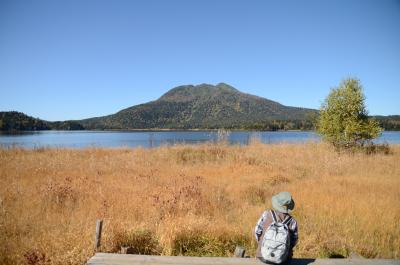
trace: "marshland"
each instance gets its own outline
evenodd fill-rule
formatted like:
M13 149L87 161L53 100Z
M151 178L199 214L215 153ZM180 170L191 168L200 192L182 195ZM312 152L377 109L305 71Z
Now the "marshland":
M299 242L294 251L294 257L321 257L348 256L352 251L369 258L400 258L400 145L391 145L389 153L366 154L362 152L340 153L324 142L300 144L265 144L254 139L249 145L230 145L222 143L208 143L196 145L175 145L152 148L85 148L81 149L53 148L26 149L14 147L0 149L0 264L83 264L93 253L94 228L96 219L104 219L101 252L117 252L121 246L132 246L136 253L162 255L231 256L236 245L244 246L249 255L253 256L256 246L253 234L254 225L264 209L270 207L270 198L274 193L284 190L291 192L296 202L296 207L293 213L299 224Z

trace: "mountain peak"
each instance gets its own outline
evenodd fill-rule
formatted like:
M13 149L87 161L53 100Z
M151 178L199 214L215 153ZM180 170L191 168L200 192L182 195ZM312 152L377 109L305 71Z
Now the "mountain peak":
M213 85L205 83L197 85L184 85L173 88L160 97L159 100L164 101L190 101L195 99L202 98L206 97L207 98L216 96L222 93L238 93L239 91L233 87L225 83L218 83L217 85Z
M224 89L234 91L238 91L237 89L232 86L231 86L228 84L222 82L220 83L219 83L215 86L222 89Z

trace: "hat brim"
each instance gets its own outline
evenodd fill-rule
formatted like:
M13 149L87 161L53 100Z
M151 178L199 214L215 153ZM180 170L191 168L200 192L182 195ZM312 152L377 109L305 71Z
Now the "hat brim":
M290 200L292 201L286 206L282 206L282 205L278 203L277 198L273 197L272 200L272 208L277 211L280 212L285 213L289 213L293 210L295 205L294 200Z

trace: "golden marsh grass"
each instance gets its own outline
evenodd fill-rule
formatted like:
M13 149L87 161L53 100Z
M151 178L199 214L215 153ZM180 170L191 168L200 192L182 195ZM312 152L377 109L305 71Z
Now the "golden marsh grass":
M295 216L298 221L300 241L294 252L295 257L328 257L334 255L347 255L351 252L357 252L366 257L400 258L400 146L392 146L392 155L339 154L323 143L266 145L256 142L246 146L213 145L209 144L193 146L183 145L145 149L101 149L97 148L79 149L0 149L0 264L83 264L93 253L95 219L104 219L102 251L116 251L123 245L132 246L135 252L145 254L230 256L236 245L243 245L250 254L254 254L253 228L262 211L270 205L270 197L275 193L284 190L291 192L296 202Z

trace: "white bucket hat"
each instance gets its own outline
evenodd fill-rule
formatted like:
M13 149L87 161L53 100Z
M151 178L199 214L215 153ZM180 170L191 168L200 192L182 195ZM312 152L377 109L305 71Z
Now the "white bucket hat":
M295 203L290 193L288 192L281 192L273 196L272 197L272 205L273 209L279 212L285 213L289 213L294 209Z

